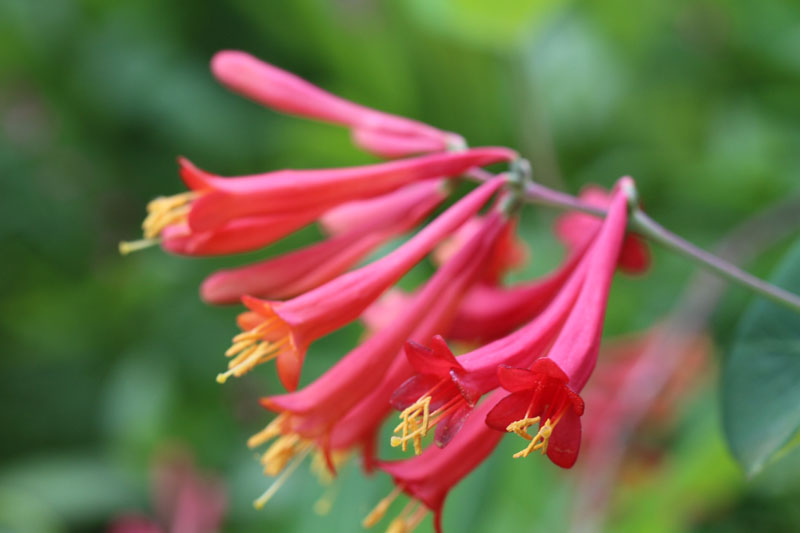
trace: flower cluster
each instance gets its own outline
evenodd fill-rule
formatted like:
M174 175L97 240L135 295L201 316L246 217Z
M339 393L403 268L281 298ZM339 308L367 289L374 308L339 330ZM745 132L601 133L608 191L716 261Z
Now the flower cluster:
M525 457L538 451L560 467L571 468L578 456L584 400L579 396L595 365L611 281L616 268L640 273L650 264L647 248L637 237L626 233L633 181L625 177L609 192L593 186L580 195L585 204L607 209L605 219L574 213L559 218L555 232L567 250L562 266L542 278L513 285L504 284L505 273L523 264L528 254L514 233L524 192L525 166L513 150L500 147L469 148L461 136L409 119L370 109L334 96L289 73L240 52L225 51L212 58L212 72L227 87L277 111L347 127L356 146L389 161L357 167L316 170L283 170L237 177L219 177L180 158L180 174L189 192L151 201L143 226L144 240L120 245L123 253L157 243L171 253L200 256L257 250L313 222L326 234L325 240L265 261L212 274L201 284L202 299L215 304L242 303L247 309L238 316L239 332L227 352L227 368L216 377L220 384L272 360L286 392L262 398L261 404L277 416L247 443L252 448L266 447L260 457L266 474L280 477L255 503L260 508L308 455L323 478L332 476L343 459L360 452L365 470L381 469L392 477L397 488L364 519L365 527L378 523L401 492L412 500L389 526L389 531L410 531L431 511L438 531L441 527L441 511L449 490L489 455L506 432L524 438L524 447L513 457ZM367 338L311 383L299 388L306 353L316 340L360 318L367 325ZM390 462L377 458L376 445L381 426L396 408L400 416L390 443L418 456ZM412 293L391 289L410 269L431 254L438 269ZM482 183L426 223L433 212L452 195L457 177L477 175ZM421 228L387 255L363 264L364 260L381 245ZM505 163L511 170L494 175L481 167ZM468 352L455 356L447 341L465 343ZM436 445L424 449L430 432Z

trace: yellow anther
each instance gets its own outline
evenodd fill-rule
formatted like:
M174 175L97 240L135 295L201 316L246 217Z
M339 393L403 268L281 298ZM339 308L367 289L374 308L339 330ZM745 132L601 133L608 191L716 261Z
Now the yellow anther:
M276 342L263 341L256 344L251 340L242 340L236 343L226 351L226 356L230 357L236 354L239 354L227 363L229 368L226 372L218 374L216 380L220 383L225 383L230 376L240 377L248 372L259 364L270 361L278 356L281 352L282 347L289 341L288 336Z
M560 418L556 419L554 423L548 418L540 427L536 435L532 436L525 430L532 425L540 421L540 417L526 418L512 423L506 428L508 432L513 432L530 441L526 448L514 454L514 458L526 457L534 451L541 450L542 455L546 453L549 440L555 426Z
M394 428L394 433L403 432L401 437L392 436L390 443L393 447L402 446L403 452L407 451L408 442L412 441L414 446L415 454L419 455L422 451L421 439L425 436L430 428L430 409L431 397L427 395L419 399L413 404L402 411L399 416L403 421Z
M286 418L286 414L280 414L274 419L262 430L250 437L247 442L247 446L252 449L262 445L265 443L281 434L281 428Z
M279 437L262 456L261 461L264 467L264 473L271 476L274 476L281 472L289 461L300 452L311 447L309 442L301 442L300 436L296 434L292 434Z
M387 497L383 498L367 516L363 520L361 525L365 528L370 528L379 522L384 516L390 506L394 501L402 492L403 486L398 484Z
M274 495L286 481L294 471L300 465L311 450L310 446L302 451L295 459L260 497L255 500L253 504L256 509L261 509Z
M197 197L199 193L191 191L169 197L160 197L153 200L147 206L148 215L144 220L142 224L144 235L147 239L152 239L158 236L163 229L170 225L185 222L188 216L191 206L188 204Z

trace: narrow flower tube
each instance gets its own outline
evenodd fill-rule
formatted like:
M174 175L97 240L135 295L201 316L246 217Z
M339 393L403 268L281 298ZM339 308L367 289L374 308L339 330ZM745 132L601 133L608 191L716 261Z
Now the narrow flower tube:
M353 321L384 291L396 282L411 268L433 249L438 242L477 212L504 183L504 178L499 177L477 188L428 225L397 250L370 264L343 275L305 294L284 302L262 300L245 296L242 301L252 313L245 313L239 325L247 325L247 330L234 338L234 343L226 355L236 357L230 361L228 371L217 377L222 383L231 375L238 377L263 362L275 359L279 376L288 390L296 389L307 348L313 341Z
M446 150L449 146L463 144L461 137L455 134L442 131L417 121L378 111L351 102L322 90L297 76L240 51L220 51L212 58L211 69L216 78L230 89L270 108L289 114L332 123L352 128L356 144L379 155L393 157L409 155L415 153Z
M329 239L286 254L250 265L216 272L206 279L201 286L201 296L206 302L220 304L239 302L242 296L247 295L270 299L282 299L297 296L333 279L350 268L372 251L388 240L413 228L433 210L447 195L447 184L441 180L428 180L371 200L355 202L359 204L378 204L361 206L359 212L365 216L347 225L347 229L339 232ZM326 214L320 221L325 224Z
M428 512L434 513L434 526L437 533L442 533L442 514L445 501L452 488L479 466L492 452L500 441L501 434L493 431L483 423L484 418L502 396L504 391L497 391L476 407L474 416L467 420L462 430L446 448L431 447L418 456L406 460L383 462L378 467L389 474L393 479L396 489L389 497L380 502L372 512L364 519L363 526L369 527L378 523L386 513L392 501L402 492L408 495L412 502L390 523L388 531L411 532Z
M375 334L345 356L313 383L298 391L262 399L263 406L278 413L278 418L250 442L251 446L260 445L274 437L279 437L264 454L264 460L269 472L280 471L286 462L287 442L296 447L312 441L327 456L330 469L334 469L331 441L331 436L335 429L348 421L347 414L379 388L393 362L402 358L401 349L404 342L412 334L426 334L451 318L465 289L481 275L492 247L506 223L505 215L497 211L487 218L486 225L464 250L436 272L397 320L384 330ZM337 439L337 448L341 450L341 439ZM377 405L377 411L385 406Z
M189 225L195 231L206 231L214 229L234 219L258 215L283 214L318 208L328 209L349 201L379 196L416 181L457 175L472 167L512 160L516 155L512 150L488 147L449 153L440 153L377 164L337 169L286 170L233 178L224 178L202 171L187 161L182 159L181 175L189 187L197 193L186 210Z
M525 457L535 451L545 452L553 463L564 468L571 468L577 459L581 437L580 417L585 406L579 394L595 366L610 285L623 243L627 221L628 199L620 185L615 192L606 218L587 256L587 271L585 283L571 313L545 358L535 361L530 368L516 368L505 366L498 368L498 378L502 387L511 393L497 404L487 416L486 425L501 431L513 432L527 440L529 444L513 457ZM533 437L526 430L537 423L539 431Z
M163 249L168 252L180 255L197 256L210 256L248 252L262 248L277 241L311 223L323 213L323 209L312 209L295 213L249 217L231 221L218 228L209 231L195 232L185 223L171 224L160 230L160 234L155 242L160 242Z
M394 222L408 214L416 216L419 211L426 211L426 206L435 201L435 206L449 194L449 184L443 179L437 180L428 180L408 185L387 194L362 200L358 200L342 204L327 211L319 218L318 223L327 235L334 236L350 232L356 229L367 227L372 228L386 221Z
M570 212L559 217L556 222L555 231L560 240L571 250L583 248L590 242L602 224L602 219L581 212ZM646 242L636 235L628 233L624 239L618 261L618 267L624 272L630 274L641 274L647 271L651 262L649 248ZM579 197L581 201L589 205L603 208L607 208L611 202L611 194L599 186L590 185L583 188L580 193Z

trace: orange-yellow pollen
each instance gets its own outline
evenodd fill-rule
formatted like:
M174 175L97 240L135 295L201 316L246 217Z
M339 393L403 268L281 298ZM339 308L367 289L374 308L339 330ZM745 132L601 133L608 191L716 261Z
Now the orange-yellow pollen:
M167 226L186 222L191 207L190 202L202 194L194 190L168 197L159 197L151 201L147 207L148 214L142 224L144 239L132 241L123 241L119 243L119 252L124 255L156 245L160 243L159 235Z
M198 197L199 193L194 191L187 192L167 197L160 197L153 200L148 204L147 208L148 214L142 224L145 239L152 239L158 236L163 229L167 226L184 222L187 220L191 205L191 201Z
M391 439L391 447L402 446L402 451L407 451L409 441L413 442L415 454L418 455L422 452L422 437L426 436L429 428L430 418L430 409L431 397L427 394L401 412L399 416L402 421L393 431L395 433L402 432L401 437L393 436Z
M265 340L264 336L274 324L275 319L269 319L257 326L234 337L231 347L225 352L225 356L233 358L228 362L228 370L217 375L217 381L224 384L230 376L239 377L245 374L258 365L269 361L277 357L283 348L289 341L289 335L285 336L276 341Z
M416 456L422 453L422 438L433 428L456 406L463 400L456 396L434 411L430 412L431 396L425 395L400 413L401 423L396 426L392 432L396 433L401 432L401 436L391 436L391 447L402 446L403 452L407 451L408 442L412 441Z
M543 455L547 452L548 442L553 430L560 420L560 416L553 421L549 417L542 425L541 418L537 417L526 417L520 420L513 422L507 426L506 431L512 432L529 441L528 445L522 450L513 455L514 458L526 457L535 451L540 450ZM538 423L540 424L538 432L532 436L527 432L527 428Z
M285 482L294 471L304 460L313 449L313 443L300 437L297 433L282 434L286 427L287 415L283 414L277 417L261 431L253 435L247 442L249 448L254 448L260 446L273 439L278 437L261 456L260 461L264 467L264 473L270 476L278 476L271 486L253 503L257 510L264 506Z

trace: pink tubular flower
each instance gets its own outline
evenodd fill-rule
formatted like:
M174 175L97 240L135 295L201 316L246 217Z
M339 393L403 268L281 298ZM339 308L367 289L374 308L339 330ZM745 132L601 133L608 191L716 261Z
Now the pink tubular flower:
M460 136L440 130L416 121L367 108L331 94L290 73L262 61L246 53L237 51L223 51L216 53L211 62L212 71L219 81L232 90L266 106L285 113L333 123L351 128L355 143L365 149L381 156L396 157L426 152L443 151L453 146L461 146L465 143Z
M571 212L560 216L556 223L555 231L559 238L571 250L579 249L585 246L600 227L602 221L596 217L578 212ZM647 244L639 237L633 234L626 234L618 260L618 267L624 272L631 274L641 274L648 270L650 263L650 253ZM583 202L596 207L607 208L611 201L611 195L601 187L590 185L581 190L579 197Z
M331 436L336 427L348 423L347 416L360 402L378 400L372 395L381 385L394 361L402 358L401 349L405 340L412 334L424 334L446 322L452 315L464 290L481 275L490 251L507 221L501 212L495 212L487 218L485 226L464 250L436 272L401 316L389 327L374 335L341 359L317 380L299 391L262 399L263 406L280 414L261 432L252 437L248 443L252 448L280 435L262 457L267 473L275 475L282 470L289 459L315 445L325 454L330 470L334 469L334 451L348 451L341 438L337 438L336 448L331 447ZM374 406L377 411L384 411L389 402L387 396L384 404ZM361 415L370 414L360 410Z
M234 344L225 355L238 355L230 362L228 371L217 377L223 383L230 375L239 376L261 363L276 358L279 377L288 390L295 390L306 351L313 341L355 320L380 294L397 281L429 252L441 239L454 230L482 207L491 196L501 187L505 180L501 177L480 186L453 206L395 251L370 264L341 276L305 294L284 302L262 300L250 297L243 297L243 302L256 316L246 312L239 324L249 326L245 332L234 337Z
M202 171L183 158L179 159L181 176L190 191L169 197L156 198L148 206L148 214L143 223L144 241L120 244L120 251L126 253L163 240L165 248L176 253L207 255L251 250L268 244L315 220L323 213L343 203L383 195L416 181L457 175L470 168L514 159L516 154L509 149L488 147L468 150L456 153L442 153L372 165L348 168L309 170L283 170L264 174L225 178Z
M327 282L346 271L382 243L413 228L447 196L447 187L443 180L427 180L374 199L353 202L359 206L345 205L322 217L321 222L326 229L331 222L337 230L333 237L327 240L281 256L243 267L216 272L205 280L201 287L201 294L204 300L210 303L236 303L245 295L274 299L294 297ZM345 220L342 215L349 214L351 220ZM356 209L361 216L356 218Z
M220 529L227 505L224 487L218 480L207 477L198 472L189 457L174 457L162 459L155 467L152 494L156 517L152 519L138 514L123 515L113 522L109 528L109 533L209 533Z
M513 432L529 441L528 446L513 457L525 457L537 450L547 454L554 464L569 469L575 462L580 447L581 431L580 417L583 412L583 400L578 396L595 366L610 285L622 246L627 222L628 199L624 191L626 182L622 181L613 195L607 216L588 253L586 280L571 313L546 357L538 360L529 368L499 367L498 374L501 386L511 393L497 404L487 416L486 423L497 430ZM539 423L539 430L535 436L528 435L527 428Z
M446 448L428 448L422 455L405 460L380 463L379 467L392 476L396 488L388 497L381 501L364 520L363 526L370 527L382 519L392 502L402 492L406 493L412 500L389 527L388 531L411 532L422 520L428 512L434 512L434 527L438 533L442 532L442 511L447 496L450 490L482 463L491 453L500 441L501 434L493 431L483 423L484 417L502 396L502 391L497 391L475 408L475 416L466 421L462 430Z
M503 148L474 148L460 152L434 154L377 164L337 169L303 170L287 170L234 178L224 178L201 171L185 160L182 164L182 176L190 188L201 193L192 202L188 214L189 226L195 231L206 231L214 229L232 220L249 216L292 213L321 208L328 209L345 202L377 196L387 193L413 182L437 177L457 175L470 168L510 160L515 157L514 151Z

